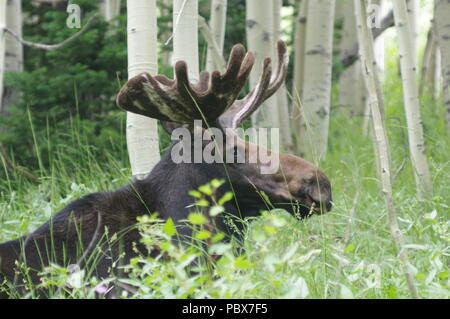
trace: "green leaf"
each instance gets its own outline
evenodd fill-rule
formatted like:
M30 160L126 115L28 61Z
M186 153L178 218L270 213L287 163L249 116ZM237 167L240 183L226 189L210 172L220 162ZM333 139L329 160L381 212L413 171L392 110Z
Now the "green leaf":
M188 217L189 222L194 225L201 225L205 224L208 220L207 219L203 214L199 213L190 213Z
M235 261L235 266L242 269L246 269L250 267L251 266L251 262L247 259L246 260L243 256L239 256Z
M220 186L224 184L225 181L223 180L214 179L211 181L211 185L216 189L220 187Z
M203 230L196 233L195 238L199 240L203 240L207 239L211 237L211 233L209 231Z
M207 184L205 185L203 185L199 187L199 190L203 193L210 196L213 194L213 188L212 190L211 185Z
M196 198L201 198L202 196L202 195L199 191L193 190L192 190L188 192L189 195Z
M209 202L205 199L201 199L197 201L193 204L196 206L205 207L209 206Z
M213 236L212 241L214 243L216 243L220 241L225 238L225 234L223 233L217 233L217 234Z
M220 206L215 206L211 207L211 208L209 212L210 216L214 217L218 215L223 212L224 212L224 207Z
M173 236L176 234L176 229L173 221L172 218L169 218L165 223L163 227L163 230L167 235L172 237Z
M264 226L264 229L267 233L272 234L276 234L277 232L277 230L273 227L269 225L265 225L267 226Z
M221 205L222 205L231 200L234 196L232 192L228 192L224 194L220 200L219 198L218 204Z
M350 253L348 252L353 252L355 248L354 244L351 244L347 246L344 250L344 252Z

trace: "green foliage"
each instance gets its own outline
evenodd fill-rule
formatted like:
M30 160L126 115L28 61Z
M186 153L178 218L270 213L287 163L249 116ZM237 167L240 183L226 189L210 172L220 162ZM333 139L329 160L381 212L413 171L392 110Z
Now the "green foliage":
M0 126L5 127L7 132L2 134L0 140L9 150L13 149L18 162L31 168L37 168L35 160L36 152L42 152L43 165L48 168L50 161L48 154L50 150L46 144L39 143L39 151L34 144L32 133L38 141L49 139L52 144L69 144L69 134L64 132L75 122L92 140L92 145L105 147L113 140L113 144L123 144L118 128L120 127L122 116L115 105L115 96L120 86L120 82L126 79L126 37L125 16L117 17L117 26L109 24L98 18L82 36L56 51L47 51L25 47L25 72L7 74L6 83L21 92L21 99L18 104L8 107L9 116L0 118ZM80 30L66 27L67 14L64 7L54 7L47 5L35 6L27 1L24 5L24 12L36 18L24 20L24 38L34 42L47 43L59 43ZM80 5L82 12L82 24L86 22L88 17L96 12L96 3L88 0L79 0L73 2ZM33 133L27 115L28 109L34 129Z

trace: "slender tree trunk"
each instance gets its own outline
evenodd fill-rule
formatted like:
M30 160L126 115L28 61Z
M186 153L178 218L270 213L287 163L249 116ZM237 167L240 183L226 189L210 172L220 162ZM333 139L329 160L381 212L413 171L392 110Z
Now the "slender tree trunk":
M188 74L191 81L199 81L199 66L198 43L198 0L173 0L173 27L174 37L173 41L174 50L173 57L174 61L183 60L188 64Z
M410 26L410 32L412 39L412 43L414 55L414 65L418 66L418 55L417 44L419 29L418 21L420 6L420 1L418 0L407 0L407 5L408 15Z
M274 0L267 1L255 0L246 0L246 29L248 49L256 53L256 60L253 71L250 75L250 88L254 88L258 83L262 70L262 64L265 57L273 57L275 43L273 33L273 16ZM279 116L277 106L277 99L275 94L262 105L252 116L253 125L257 127L280 127Z
M5 32L0 32L0 112L4 111L3 110L3 102L2 104L3 99L4 87L5 65L6 41ZM6 25L6 1L1 1L0 4L0 25Z
M362 80L361 67L358 60L357 62L345 69L340 76L339 83L339 105L345 108L350 116L362 116L364 113L366 102L366 89ZM343 10L344 19L342 40L341 43L341 54L347 54L352 49L357 41L357 34L353 0L345 0Z
M276 102L278 106L279 121L280 125L281 144L286 152L293 152L293 145L291 128L290 123L290 117L288 105L288 101L287 90L284 83L276 93ZM274 8L273 12L274 16L273 21L273 33L275 38L274 40L275 42L281 39L281 18L282 0L274 0ZM276 57L276 49L274 45L273 47L274 52L272 57ZM275 59L272 60L275 62Z
M445 115L448 132L450 133L450 24L449 20L450 14L450 2L447 0L436 0L435 15L435 19L439 45L441 56L441 66L443 82L443 101L445 108Z
M164 17L166 19L172 18L170 12L171 14L170 10L173 4L173 0L160 0L163 5L159 11L160 15L160 17ZM173 52L169 49L167 47L160 53L161 55L161 61L163 65L168 66L170 65ZM165 27L166 29L162 32L161 37L163 40L163 42L167 41L170 37L172 32L171 31L171 22L170 20L166 20L167 22Z
M431 26L428 32L426 45L423 56L422 63L420 82L420 87L419 91L421 96L425 90L430 92L434 92L434 79L435 79L434 75L436 59L436 54L435 54L437 47L437 42L433 33L433 26Z
M439 105L438 101L441 89L441 80L442 76L441 65L441 55L439 46L435 18L428 33L425 51L423 56L421 73L420 88L420 97L426 91L432 95L433 99L436 103L436 105Z
M301 147L302 145L301 141L304 137L300 135L301 133L301 128L303 120L302 109L303 88L304 76L306 34L307 16L308 4L309 0L302 0L296 20L296 24L294 44L294 77L292 91L292 117L291 124L294 141L294 147L297 154L302 153Z
M227 0L212 0L211 5L211 11L209 23L210 28L214 39L216 43L221 54L223 53L226 26ZM215 49L210 46L208 46L206 65L206 70L210 72L222 69L222 66L215 63L214 55L212 51Z
M158 70L157 55L157 47L156 0L127 0L128 32L128 74L129 78L133 77L143 72L148 72L152 74L156 74ZM144 179L160 159L158 130L156 120L132 113L127 113L127 142L129 155L133 176L138 179Z
M391 173L388 142L378 98L379 96L376 83L377 69L375 65L369 62L375 60L374 45L372 36L365 22L367 18L365 0L354 0L358 29L358 36L360 45L360 49L363 77L368 90L368 99L371 111L375 137L375 146L378 150L380 167L380 172L382 191L387 209L388 216L388 220L392 237L393 237L406 278L410 293L412 298L417 298L418 294L413 275L409 265L405 249L403 248L404 242L403 236L398 224L394 203L392 192Z
M2 68L3 72L23 72L23 48L22 44L12 37L10 35L6 36L3 33L0 37L4 38L4 45L4 59L2 63ZM20 0L13 0L11 1L6 1L6 25L11 31L15 32L18 36L22 37L22 9ZM2 98L0 102L0 112L7 112L7 106L16 103L19 97L19 92L12 87L5 87L3 83L3 89Z
M303 112L306 125L301 127L301 131L302 141L306 156L315 161L325 159L328 142L329 117L331 98L331 84L332 52L334 18L335 0L316 0L308 2L308 17L306 35L306 48L303 95Z
M377 62L380 73L380 78L382 78L382 75L385 68L385 54L386 50L385 45L385 38L383 34L379 35L374 41L375 49L375 58ZM377 10L373 13L375 16L376 22L381 24L383 17L387 16L388 12L386 9L386 0L372 0L369 2L373 5L377 6ZM376 28L380 26L375 26Z
M433 97L434 101L438 101L440 96L442 85L442 57L440 48L438 42L436 42L436 46L434 54L434 66L433 71L434 69L433 90ZM450 131L450 115L447 115L447 126ZM436 106L440 105L436 102ZM447 113L450 113L450 110L449 112L447 108Z
M419 106L418 87L416 79L417 69L415 63L414 52L406 4L406 0L397 0L393 2L395 22L398 34L401 70L403 86L405 111L407 121L410 152L411 159L414 171L417 189L417 194L420 199L431 199L432 195L432 183L425 151L422 123Z
M100 4L100 10L105 19L105 21L110 21L116 17L120 14L121 0L103 0Z

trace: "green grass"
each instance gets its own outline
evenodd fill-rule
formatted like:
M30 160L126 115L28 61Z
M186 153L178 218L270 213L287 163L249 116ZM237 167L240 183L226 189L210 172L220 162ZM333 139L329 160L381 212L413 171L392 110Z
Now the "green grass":
M387 223L386 211L375 169L374 154L370 138L362 135L362 118L348 119L341 109L335 109L331 116L329 152L326 161L320 165L330 178L333 187L334 207L330 213L301 221L280 211L269 212L249 223L243 252L238 253L236 247L218 243L214 249L222 249L224 258L215 265L192 277L187 269L189 259L198 253L169 247L173 261L150 259L132 262L130 279L122 281L135 288L126 297L161 298L165 297L264 298L409 298L408 289ZM433 177L434 197L428 202L419 202L416 198L416 189L409 159L401 89L394 58L387 68L385 88L387 127L390 144L393 171L401 167L393 182L395 203L400 226L405 238L409 260L413 268L420 296L424 298L450 298L449 266L450 262L450 137L446 132L441 107L437 112L433 100L423 96L421 105L426 137L426 149ZM125 150L109 145L101 150L104 160L97 159L87 136L74 124L67 133L68 145L51 145L50 166L40 171L42 182L38 185L13 172L5 170L4 179L0 181L0 242L12 239L30 232L71 201L87 193L117 189L131 180ZM143 226L143 238L153 243L157 233L165 243L171 232L144 219ZM85 284L82 289L64 294L59 297L92 297L97 282L85 277ZM66 271L55 266L49 272L59 274L61 286L68 278ZM48 141L36 141L37 145Z

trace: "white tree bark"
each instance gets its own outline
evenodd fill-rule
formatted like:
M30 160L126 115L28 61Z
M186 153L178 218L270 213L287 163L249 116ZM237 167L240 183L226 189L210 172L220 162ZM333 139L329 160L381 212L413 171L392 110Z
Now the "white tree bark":
M323 160L326 155L328 140L329 118L331 98L331 84L332 53L335 0L316 0L308 2L308 15L306 35L306 48L303 95L303 113L306 124L301 126L301 134L306 156L315 161Z
M423 56L422 63L421 75L420 80L420 95L422 95L425 91L432 95L435 102L438 106L438 102L441 86L441 59L436 28L436 24L434 21L428 33L427 40Z
M110 21L120 14L120 12L121 0L104 0L99 4L101 12L105 19L105 21Z
M248 50L253 51L257 57L250 77L250 88L254 88L258 83L262 70L262 64L265 57L273 57L274 48L275 44L273 34L273 16L274 0L246 0L246 30ZM280 127L279 116L277 106L277 99L275 94L263 104L252 116L253 125L257 127Z
M418 0L407 0L407 5L408 15L410 26L410 32L412 39L412 43L414 55L414 60L416 68L418 65L418 49L417 51L418 46L417 46L419 31L419 24L418 22L420 6L420 1Z
M300 5L298 14L296 18L294 46L294 76L292 90L292 117L291 124L294 141L294 149L297 154L302 154L302 144L301 140L304 138L301 134L301 127L303 122L302 107L303 91L304 73L306 34L307 18L308 4L309 0L302 0Z
M276 95L276 101L278 108L279 120L280 126L281 144L285 151L289 152L293 152L293 148L292 133L290 123L290 117L288 105L288 101L287 90L284 83L277 92ZM281 39L281 18L282 0L274 0L274 8L273 12L274 16L273 21L273 33L275 38L274 40L275 42ZM274 52L273 55L274 59L273 60L275 64L276 50L275 44L273 47Z
M4 60L2 63L2 79L4 75L4 72L23 72L23 47L21 43L9 35L5 37L4 32L0 32L3 34L0 37L5 39L0 41L4 41ZM6 1L6 19L5 23L9 30L15 32L18 36L22 37L22 9L20 0L14 0L10 1ZM0 112L5 111L7 106L15 103L19 97L19 93L12 87L6 87L2 84L3 91L1 100L0 101Z
M438 101L441 91L442 85L443 87L442 74L442 57L440 48L438 44L436 44L434 55L434 68L433 89L433 97L434 101ZM447 114L446 121L448 129L450 130L450 112L449 107L445 110L447 110ZM438 103L436 103L437 107Z
M405 249L403 248L404 242L403 236L398 224L392 192L390 160L388 142L378 98L379 94L377 91L377 67L369 61L375 61L374 43L373 38L365 21L367 20L365 0L354 0L355 8L355 12L358 28L358 34L363 76L368 92L368 103L370 107L372 115L372 121L374 129L375 140L375 146L378 151L380 167L379 167L382 190L388 214L388 218L391 234L395 242L410 291L411 297L416 298L418 297L417 291L413 275L409 266Z
M1 112L3 108L2 105L4 86L5 62L6 44L5 42L6 42L5 32L0 32L0 110ZM0 4L0 26L6 26L6 1L1 1Z
M439 46L440 50L441 66L443 82L443 101L445 108L445 113L447 128L450 134L450 24L449 20L450 8L450 2L447 0L436 0L435 14L436 30L437 30Z
M339 105L344 107L350 116L363 116L366 103L366 88L364 85L362 77L360 62L358 61L344 70L340 76L339 83ZM345 54L346 51L352 50L357 40L357 34L353 0L345 0L343 3L343 12L344 20L341 47L341 54Z
M199 66L198 43L198 0L173 0L173 36L174 34L173 43L174 52L173 55L174 62L181 60L185 61L188 66L188 74L191 81L199 81Z
M143 72L148 72L152 74L156 74L158 70L157 57L157 33L156 0L127 0L128 58L128 74L129 78L133 77ZM128 150L133 176L138 179L144 179L160 159L158 130L157 120L131 113L127 113L127 140Z
M432 183L425 151L422 123L419 106L418 87L416 78L417 70L415 63L414 52L406 4L406 0L397 0L393 2L393 9L398 38L402 79L403 84L405 112L407 121L409 142L410 151L410 155L414 171L417 189L417 194L420 199L431 199L432 195Z
M382 80L385 68L385 52L386 54L385 37L383 33L375 39L375 58L377 62L380 73L380 79ZM383 18L389 14L389 9L387 5L387 0L371 0L371 4L378 6L377 10L374 14L376 15L376 21L380 22Z
M213 37L221 54L223 53L224 41L225 37L227 6L227 0L212 0L211 5L211 10L209 24ZM209 45L208 47L206 65L206 70L210 72L217 70L221 70L222 65L216 65L214 57L213 48Z

